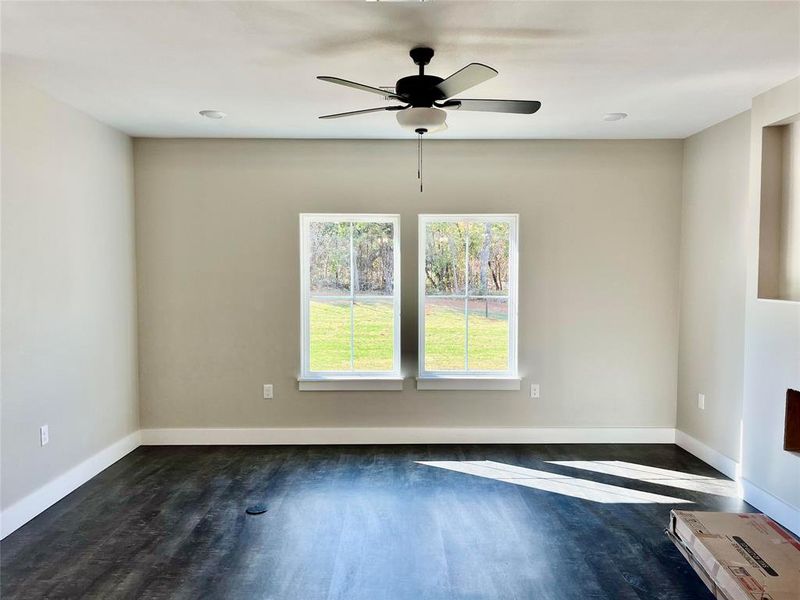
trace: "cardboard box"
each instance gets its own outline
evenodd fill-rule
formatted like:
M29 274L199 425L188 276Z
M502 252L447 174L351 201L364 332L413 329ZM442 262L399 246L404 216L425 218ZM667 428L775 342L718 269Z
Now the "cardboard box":
M718 600L800 600L800 542L766 515L754 513L747 514L672 510L667 534L706 584Z

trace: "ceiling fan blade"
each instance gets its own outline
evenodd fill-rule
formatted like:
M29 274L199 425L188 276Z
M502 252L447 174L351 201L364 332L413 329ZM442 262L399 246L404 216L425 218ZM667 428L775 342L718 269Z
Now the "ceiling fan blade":
M440 99L447 99L468 89L495 77L498 73L495 69L479 63L471 63L439 83L433 88L440 92Z
M403 100L404 98L392 92L378 88L350 81L336 77L326 76L318 76L317 79L328 82L356 89L373 93L387 97Z
M369 113L385 111L398 111L407 108L407 106L386 106L388 107L383 107L359 110L320 116L319 119L332 119L345 117Z
M456 99L436 104L438 107L453 110L494 112L503 113L532 114L538 111L541 106L541 102L537 101L513 100L481 99Z

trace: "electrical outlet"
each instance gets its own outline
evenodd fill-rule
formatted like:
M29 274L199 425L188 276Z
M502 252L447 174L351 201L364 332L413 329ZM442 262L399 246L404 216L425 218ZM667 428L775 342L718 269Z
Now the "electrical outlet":
M530 389L530 398L532 398L536 399L540 398L540 389L539 384L531 384Z
M49 443L49 429L47 424L40 427L40 445L43 446Z
M263 395L264 399L272 399L273 397L273 385L271 384L264 384L263 389Z
M702 394L698 394L698 408L704 411L705 407L705 395L701 393Z

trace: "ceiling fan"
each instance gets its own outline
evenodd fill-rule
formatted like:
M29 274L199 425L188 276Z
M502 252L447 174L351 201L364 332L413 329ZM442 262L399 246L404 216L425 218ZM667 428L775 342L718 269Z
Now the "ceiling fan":
M532 114L538 111L541 106L540 101L452 98L458 94L496 76L498 71L481 63L471 63L445 79L425 73L425 66L429 64L434 55L434 50L427 47L415 47L410 52L410 57L419 68L419 74L401 78L396 82L394 92L331 76L317 76L320 80L380 95L402 104L324 115L319 119L332 119L385 111L397 112L397 121L404 128L418 134L418 176L422 192L422 135L447 129L446 110L474 111L503 113Z
M534 114L541 106L540 101L481 99L461 99L452 97L498 75L498 71L481 63L471 63L445 79L432 75L425 74L425 66L429 64L434 55L434 50L427 47L415 47L410 52L410 57L419 68L419 74L401 78L396 83L394 92L330 76L318 76L320 80L384 96L402 103L397 105L325 115L319 119L333 119L383 111L397 112L397 121L401 126L418 134L432 133L446 129L446 110L474 111L525 114Z

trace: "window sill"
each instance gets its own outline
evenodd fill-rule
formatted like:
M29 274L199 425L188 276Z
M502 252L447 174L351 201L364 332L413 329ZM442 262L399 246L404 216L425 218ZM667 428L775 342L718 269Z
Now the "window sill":
M758 297L756 302L769 303L776 303L781 304L796 305L800 304L800 300L797 300L785 298L774 298Z
M472 390L477 391L517 391L521 389L521 377L417 377L417 390L455 390L468 391Z
M403 387L403 377L380 377L376 378L363 377L359 378L298 378L299 391L402 391Z

